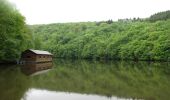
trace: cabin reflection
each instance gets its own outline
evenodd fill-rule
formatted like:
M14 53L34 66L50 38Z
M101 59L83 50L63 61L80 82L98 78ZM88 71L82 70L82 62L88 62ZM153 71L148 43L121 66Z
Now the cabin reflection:
M46 72L47 71L52 68L53 64L52 62L46 62L42 63L26 63L21 66L21 70L24 74L29 75L34 75Z

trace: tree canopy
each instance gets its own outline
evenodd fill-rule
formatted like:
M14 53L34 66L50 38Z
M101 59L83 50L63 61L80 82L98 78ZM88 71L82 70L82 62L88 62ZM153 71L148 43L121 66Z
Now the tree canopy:
M38 37L37 42L40 47L38 48L51 51L55 57L70 58L74 58L107 59L140 60L155 60L170 61L170 20L165 21L156 21L158 22L140 21L121 21L109 23L107 22L96 22L74 23L55 24L43 25L36 25L30 26L34 31L34 37Z
M0 62L9 62L17 60L19 58L21 51L22 51L27 48L32 46L31 42L32 38L31 33L30 35L28 27L25 23L25 19L18 11L14 6L7 1L5 0L0 0L0 44Z
M11 4L5 0L0 0L0 59L0 63L4 62L8 62L15 61L19 58L22 51L28 48L41 49L51 51L54 55L54 57L71 58L100 59L137 60L153 60L170 61L170 15L170 11L161 12L153 15L149 18L145 19L136 18L130 19L121 19L115 22L111 20L98 22L70 23L61 23L41 25L26 25L25 19L12 4Z
M160 20L165 20L170 19L170 10L162 12L161 12L151 15L149 19L152 23L153 22Z

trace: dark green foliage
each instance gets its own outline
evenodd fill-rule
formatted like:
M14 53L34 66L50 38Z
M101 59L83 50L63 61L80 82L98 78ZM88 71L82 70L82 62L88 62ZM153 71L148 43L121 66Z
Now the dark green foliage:
M170 59L170 20L165 21L158 21L153 23L146 21L132 21L126 22L122 21L114 22L99 22L75 23L57 24L41 25L37 25L31 26L34 31L34 36L39 38L37 42L41 44L41 48L51 51L55 57L74 58L81 58L104 59L113 59L136 60L158 60L169 61Z
M10 4L5 0L0 0L0 63L3 62L9 62L14 61L19 58L21 51L25 50L27 47L31 47L32 46L31 41L31 34L29 34L29 31L26 25L25 24L25 18Z
M149 20L152 22L154 22L160 20L165 20L170 19L170 10L162 12L160 12L150 16Z

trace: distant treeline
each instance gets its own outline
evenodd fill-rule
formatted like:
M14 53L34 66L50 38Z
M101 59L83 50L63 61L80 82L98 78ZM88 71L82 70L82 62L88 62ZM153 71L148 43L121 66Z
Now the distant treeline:
M43 49L51 51L55 57L70 58L76 58L99 59L107 59L130 60L146 60L150 61L153 60L170 61L170 20L166 17L163 18L164 15L169 14L170 15L169 11L153 14L150 18L142 19L138 18L128 19L123 19L116 22L112 21L112 20L97 22L74 23L56 24L40 25L36 25L30 26L33 31L35 39L35 45L37 49Z
M29 48L49 50L54 54L54 57L71 58L77 58L100 59L111 59L142 60L157 60L170 61L170 11L161 12L153 15L149 18L143 19L138 18L128 19L121 19L116 22L111 20L98 22L71 23L60 24L36 25L28 26L25 22L25 18L9 3L5 0L0 0L0 63L17 61L20 57L21 52Z
M150 15L149 21L154 22L160 20L166 20L170 19L170 10L162 12L160 12L155 14L151 16Z

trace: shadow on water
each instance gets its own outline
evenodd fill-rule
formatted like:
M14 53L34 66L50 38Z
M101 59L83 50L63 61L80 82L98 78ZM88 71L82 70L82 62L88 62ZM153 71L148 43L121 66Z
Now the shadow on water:
M53 69L45 73L32 76L31 75L43 70L41 68L51 64L40 64L30 68L30 64L24 67L15 66L7 67L0 68L0 96L0 100L20 100L22 97L22 100L36 100L34 99L30 99L26 96L34 97L36 95L34 93L46 93L51 95L54 94L57 99L56 95L60 94L67 95L68 93L77 94L73 96L78 96L78 94L84 94L89 95L88 99L93 95L93 99L95 100L95 95L101 96L102 99L104 95L105 96L109 97L103 100L118 100L112 97L124 98L152 100L168 100L170 97L170 66L168 63L144 62L135 62L103 61L95 61L73 60L57 60L53 62ZM56 91L54 93L49 91ZM69 96L67 100L69 100Z

